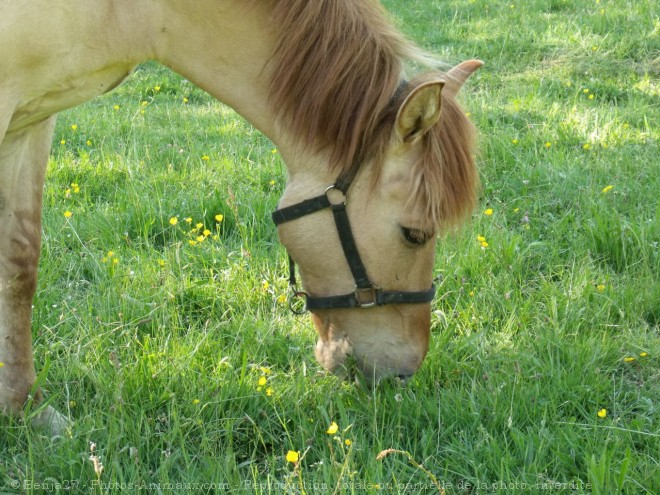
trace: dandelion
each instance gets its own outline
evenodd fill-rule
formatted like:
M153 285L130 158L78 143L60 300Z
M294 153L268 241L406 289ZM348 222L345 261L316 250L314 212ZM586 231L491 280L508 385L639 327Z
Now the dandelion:
M171 217L169 220L170 225L177 225L178 221L178 218L176 217Z
M593 100L595 98L594 94L590 94L588 97L589 100Z
M211 158L207 155L202 155L201 158L203 161L209 161L210 159Z
M606 286L605 284L598 284L596 287L597 291L599 292L603 292L605 290Z
M113 108L114 111L118 111L120 108L120 106L118 105L114 105Z
M326 432L327 434L332 435L336 434L339 428L336 422L333 421L330 425Z
M88 146L91 146L92 145L92 141L88 139L86 142L87 147Z
M349 439L345 439L344 443L345 443L346 446L350 446L352 445L352 441Z
M582 147L583 149L588 150L592 147L591 146L589 143L585 143Z
M197 231L198 230L201 229L203 227L203 223L197 223L195 227Z
M602 194L606 194L613 190L614 186L610 185L608 185L604 187L601 192Z
M182 100L184 104L186 104L190 101L189 100L187 97L183 97L183 100Z
M161 87L157 85L158 86L156 86L153 88L155 92L160 92Z
M265 375L268 375L272 373L271 369L267 367L259 367L260 371Z
M546 149L549 149L552 145L553 144L549 141L546 141L544 145Z
M277 299L277 303L281 304L285 304L287 300L287 296L285 294L281 294Z
M607 414L607 410L604 408L602 409L601 409L597 412L597 416L600 418L606 418Z
M166 264L165 260L161 259L158 260L158 264L160 267L164 267Z
M268 387L265 392L268 397L271 397L273 393L273 391L272 387Z
M263 280L262 283L262 288L263 290L267 290L269 287L269 282L265 280Z
M71 218L73 214L70 210L66 210L64 213L64 217L68 219L69 218Z
M206 238L204 235L200 235L196 237L196 239L198 243L202 243Z
M274 186L276 185L276 181L275 180L271 180L269 183L270 186Z
M66 144L66 140L62 139L60 142L61 145L65 145Z
M481 244L481 242L485 242L486 240L486 238L481 235L479 235L478 234L477 239Z
M494 211L492 208L489 208L484 211L484 215L489 216L493 215Z
M215 217L216 222L222 222L224 218L224 215L220 214L216 214Z
M141 104L142 107L144 107L148 106L149 103L146 101L142 101Z
M192 218L191 217L188 217L184 218L184 221L189 224L193 223L192 222Z
M267 381L267 377L264 375L263 375L259 378L258 383L258 384L260 387L266 385Z
M512 139L512 144L516 145L519 144L519 140L517 139Z
M197 245L197 241L190 239L189 241L188 239L188 243L190 246L194 246Z
M480 244L483 249L484 247L484 249L489 247L489 246L488 242L484 241L483 240Z
M71 183L71 188L73 192L73 193L77 194L80 193L80 188L78 184L76 183Z
M203 232L203 236L206 237L208 237L211 233L211 231L207 229L206 228Z
M70 126L71 130L76 131L78 127L76 124L73 124Z
M628 357L624 357L624 362L629 363L631 363L635 361L636 359L635 357L627 356Z
M300 453L299 451L295 451L289 450L286 455L285 457L286 461L292 463L296 463L298 462L300 457Z
M585 94L589 94L590 92L591 91L587 88L585 88L584 90L583 88L583 93Z
M198 399L193 399L192 404L195 405L196 405L200 403L200 400Z
M646 352L641 352L640 351L639 356L643 358L648 357L648 353ZM2 363L0 363L0 368L2 365Z

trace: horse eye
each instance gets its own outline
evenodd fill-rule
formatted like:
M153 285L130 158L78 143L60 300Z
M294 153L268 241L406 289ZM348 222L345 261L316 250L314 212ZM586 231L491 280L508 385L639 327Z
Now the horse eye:
M401 231L404 238L408 243L418 246L425 244L432 236L428 233L420 229L415 228L411 228L401 227Z

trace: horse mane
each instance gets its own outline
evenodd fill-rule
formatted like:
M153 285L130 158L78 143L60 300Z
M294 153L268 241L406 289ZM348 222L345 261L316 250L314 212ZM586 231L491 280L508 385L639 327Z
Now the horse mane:
M364 156L374 157L374 166L378 167L390 142L398 106L412 89L401 91L400 86L405 64L408 60L427 64L431 58L401 35L393 26L380 3L374 0L271 0L272 10L271 22L278 36L271 63L270 97L273 106L299 141L317 149L329 149L333 171L340 175L349 175L362 165ZM445 97L443 92L443 111L440 123L425 135L422 155L415 166L413 197L423 201L429 218L438 224L453 224L471 211L476 197L476 174L473 157L471 124L452 96Z

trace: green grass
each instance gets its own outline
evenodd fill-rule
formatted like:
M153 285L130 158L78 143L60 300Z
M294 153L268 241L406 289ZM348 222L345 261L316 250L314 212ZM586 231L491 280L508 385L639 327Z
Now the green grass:
M461 95L480 133L481 202L469 226L438 244L437 269L442 278L434 309L431 350L422 368L406 389L388 384L369 392L326 375L312 357L315 335L308 318L294 318L277 299L286 292L286 258L269 218L285 182L284 167L272 144L237 115L168 70L149 63L115 92L60 115L45 193L44 240L34 318L35 354L49 401L75 421L69 436L51 439L15 420L0 418L0 493L106 493L147 491L157 493L303 493L360 493L451 494L526 493L660 494L660 371L660 233L658 128L659 10L652 1L489 1L389 0L385 2L409 37L451 62L476 57L487 62ZM212 233L200 244L190 230L199 222ZM105 469L98 475L89 459L91 441ZM302 453L298 468L284 459L289 449ZM335 435L325 433L333 420L340 428ZM376 456L385 449L398 449L380 460Z

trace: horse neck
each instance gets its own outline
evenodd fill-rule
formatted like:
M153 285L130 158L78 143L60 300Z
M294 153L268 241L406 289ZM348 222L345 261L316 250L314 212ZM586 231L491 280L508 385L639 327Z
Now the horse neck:
M192 2L167 2L167 9L161 17L161 26L155 38L156 59L234 109L273 141L281 141L274 114L268 102L268 84L270 80L268 63L275 43L273 34L268 26L268 14L260 2L233 2L213 0Z

